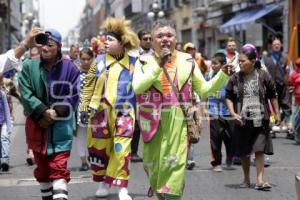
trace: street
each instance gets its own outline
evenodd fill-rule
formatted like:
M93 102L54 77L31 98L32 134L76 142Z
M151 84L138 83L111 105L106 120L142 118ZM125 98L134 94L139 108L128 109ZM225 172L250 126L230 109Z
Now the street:
M280 135L273 140L275 153L271 158L272 165L265 170L265 174L266 180L270 182L273 187L271 192L256 191L254 188L255 180L255 167L251 166L251 179L252 187L249 189L241 189L237 187L242 181L242 171L240 166L234 166L235 170L225 170L220 173L212 171L210 164L209 135L206 127L201 140L195 147L195 160L197 164L193 171L186 171L186 183L184 193L183 200L239 200L243 199L252 200L296 200L295 185L295 174L300 171L300 163L299 159L300 151L300 146L295 145L294 141L285 139L285 134ZM20 104L15 104L14 112L15 118L15 124L14 131L12 135L10 171L8 173L0 172L0 200L36 200L41 199L40 194L39 187L32 175L34 166L30 167L25 163L26 155L26 144L25 142L23 109ZM95 199L93 196L97 188L97 184L91 181L91 172L79 172L80 161L76 151L72 150L71 158L69 164L72 179L68 187L70 200L91 200ZM155 197L149 198L147 196L149 185L141 163L132 163L131 168L131 178L129 182L129 191L134 200L156 199ZM111 189L111 195L106 199L113 200L118 200L116 189Z

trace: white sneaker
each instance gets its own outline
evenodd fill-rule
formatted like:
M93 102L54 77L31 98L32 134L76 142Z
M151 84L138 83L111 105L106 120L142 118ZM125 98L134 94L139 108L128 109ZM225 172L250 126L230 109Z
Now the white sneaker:
M275 125L272 127L272 131L275 132L280 132L281 129L280 126Z
M216 165L218 166L213 167L213 171L218 172L222 172L223 170L222 166L220 165Z
M102 182L101 183L100 181L99 186L95 194L96 197L99 198L107 197L109 195L108 186L108 185Z
M194 160L189 160L188 159L186 168L189 170L193 170L193 168L194 168L196 164Z
M288 128L288 127L284 125L283 127L282 125L281 131L283 132L287 132Z
M119 194L118 197L119 195L119 200L132 200L132 198L128 195L128 191L127 188L122 188L119 190Z

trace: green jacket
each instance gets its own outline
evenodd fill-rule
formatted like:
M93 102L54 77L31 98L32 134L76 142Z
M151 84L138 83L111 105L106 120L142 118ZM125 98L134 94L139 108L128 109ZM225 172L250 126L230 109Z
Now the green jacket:
M28 116L26 122L26 128L27 142L30 148L36 151L43 153L51 154L55 152L67 151L71 149L72 139L73 109L76 108L78 99L77 88L79 77L79 71L75 65L69 60L59 60L53 67L51 71L47 71L43 66L41 59L28 59L23 63L23 67L18 79L22 102L25 111ZM43 117L43 112L49 108L53 108L56 112L59 118L47 129L41 128L38 123Z
M137 95L142 93L148 90L153 85L158 91L162 92L161 80L159 78L162 71L161 67L157 63L154 56L150 55L140 56L140 60L136 62L135 69L133 77L133 89ZM222 70L210 81L206 81L201 73L199 68L195 62L196 67L192 73L192 78L191 80L193 89L200 97L205 98L213 92L217 91L225 85L229 78ZM192 68L192 64L188 60L192 59L190 55L186 53L183 53L178 51L174 51L172 55L176 54L176 59L175 63L177 72L178 80L178 87L180 91L183 86L188 79Z

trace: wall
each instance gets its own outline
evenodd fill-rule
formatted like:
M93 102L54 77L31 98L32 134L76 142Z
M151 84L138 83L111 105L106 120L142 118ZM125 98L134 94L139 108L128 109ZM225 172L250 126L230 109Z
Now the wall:
M193 32L195 28L193 23L192 14L192 5L190 4L186 4L179 8L175 8L170 14L169 18L174 21L176 25L178 42L184 42L182 43L190 42L197 43L196 39L197 38L193 37Z

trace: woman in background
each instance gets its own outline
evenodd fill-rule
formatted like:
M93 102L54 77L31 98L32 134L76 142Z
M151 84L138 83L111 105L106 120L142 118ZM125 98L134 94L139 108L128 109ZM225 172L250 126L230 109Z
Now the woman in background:
M247 44L242 47L242 49L239 60L240 71L234 74L229 81L226 90L226 101L230 114L236 120L235 129L235 154L242 159L242 166L244 175L244 179L240 187L243 188L250 188L250 162L251 154L255 153L256 170L257 172L255 189L260 190L271 190L271 185L264 180L264 155L269 132L269 124L270 112L268 106L268 100L270 100L275 112L275 118L276 124L280 123L280 119L276 89L274 83L268 73L261 69L261 64L255 46L251 44Z

